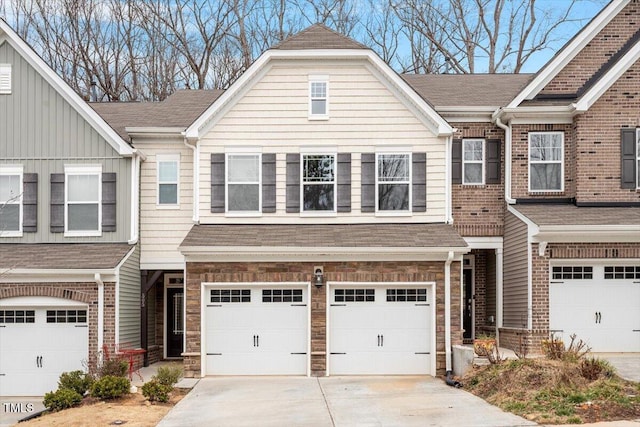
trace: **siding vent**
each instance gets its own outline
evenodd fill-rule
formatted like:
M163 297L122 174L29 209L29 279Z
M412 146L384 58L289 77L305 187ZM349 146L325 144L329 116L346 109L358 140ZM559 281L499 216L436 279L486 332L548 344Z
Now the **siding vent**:
M12 69L10 64L0 64L0 94L11 94L12 84L12 72L11 74Z

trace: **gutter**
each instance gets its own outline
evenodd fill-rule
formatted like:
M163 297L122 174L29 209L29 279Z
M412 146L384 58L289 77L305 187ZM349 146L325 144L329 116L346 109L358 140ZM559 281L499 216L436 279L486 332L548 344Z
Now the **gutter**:
M100 273L95 273L94 279L98 287L98 319L97 344L98 348L97 353L98 357L98 361L102 361L102 349L104 341L104 283L102 280Z
M502 123L499 114L495 114L495 123L498 127L502 128L505 132L505 201L509 204L516 204L516 199L511 198L512 155L512 132L511 121L506 125Z
M454 258L454 251L449 251L447 259L445 263L445 311L444 315L445 321L445 344L446 372L452 371L452 360L451 337L451 295L451 264Z
M183 142L186 147L190 148L193 152L193 191L192 198L193 196L192 209L193 211L192 216L192 220L194 224L199 224L199 162L200 154L199 147L196 140L193 145L189 143L185 133L183 131L183 136L185 136Z

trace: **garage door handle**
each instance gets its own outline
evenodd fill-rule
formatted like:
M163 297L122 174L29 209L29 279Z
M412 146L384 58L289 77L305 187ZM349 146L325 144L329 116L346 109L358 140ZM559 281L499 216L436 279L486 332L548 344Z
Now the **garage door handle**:
M596 324L600 324L601 323L602 315L601 317L601 312L596 312L595 315L595 322Z
M384 346L384 339L383 335L378 335L378 346L380 347Z

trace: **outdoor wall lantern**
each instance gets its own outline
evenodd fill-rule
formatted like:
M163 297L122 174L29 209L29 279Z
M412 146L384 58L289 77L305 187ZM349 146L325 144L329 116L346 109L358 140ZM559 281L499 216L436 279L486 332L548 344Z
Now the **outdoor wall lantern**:
M323 268L318 266L314 268L314 285L318 288L322 287L324 279L323 274Z

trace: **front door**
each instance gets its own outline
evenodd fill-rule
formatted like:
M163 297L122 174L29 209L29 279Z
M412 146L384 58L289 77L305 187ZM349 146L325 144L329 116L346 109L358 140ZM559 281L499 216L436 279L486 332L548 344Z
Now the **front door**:
M183 308L183 297L184 293L182 288L167 288L166 293L166 317L167 321L166 326L166 337L167 349L166 354L168 358L181 357L183 350L184 323Z
M463 300L464 307L463 314L463 326L464 330L463 339L473 339L472 332L473 334L473 285L472 287L473 279L473 269L463 269L463 276L464 289Z

